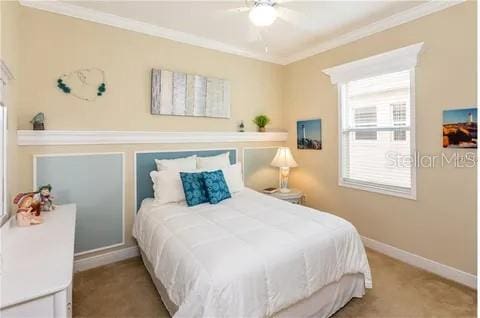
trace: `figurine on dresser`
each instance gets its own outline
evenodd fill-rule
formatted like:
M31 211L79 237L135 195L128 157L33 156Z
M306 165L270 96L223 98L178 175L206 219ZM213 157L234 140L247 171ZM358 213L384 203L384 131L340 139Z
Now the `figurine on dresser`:
M52 188L50 184L46 184L48 185L41 186L38 191L35 195L35 199L39 201L41 206L41 211L50 211L55 209L55 207L53 203L53 197L51 193Z
M35 199L36 192L29 192L27 193L20 193L14 198L13 203L17 205L16 218L18 226L27 226L32 225L41 224L43 220L40 216L41 209L41 205L40 201Z
M13 203L18 205L17 206L16 218L18 226L28 226L30 225L41 224L43 221L40 215L42 211L50 211L56 208L53 202L53 197L51 194L52 186L49 184L40 187L37 192L19 193L14 199Z

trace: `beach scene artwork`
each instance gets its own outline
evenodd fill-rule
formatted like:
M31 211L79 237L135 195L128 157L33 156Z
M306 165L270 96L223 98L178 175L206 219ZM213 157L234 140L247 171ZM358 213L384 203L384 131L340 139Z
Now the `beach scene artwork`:
M443 111L443 148L477 148L477 108L466 108L464 109L452 109Z
M316 120L311 120L297 121L297 149L306 149L321 150L322 148L321 123L321 119L314 119Z

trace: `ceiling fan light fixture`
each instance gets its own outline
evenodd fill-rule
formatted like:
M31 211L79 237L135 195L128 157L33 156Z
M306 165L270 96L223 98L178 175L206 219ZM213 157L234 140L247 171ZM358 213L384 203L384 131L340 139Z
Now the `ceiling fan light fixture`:
M249 17L250 21L256 26L269 26L275 21L277 17L277 13L275 8L271 4L267 3L263 3L259 2L261 3L256 3L254 7L250 10Z

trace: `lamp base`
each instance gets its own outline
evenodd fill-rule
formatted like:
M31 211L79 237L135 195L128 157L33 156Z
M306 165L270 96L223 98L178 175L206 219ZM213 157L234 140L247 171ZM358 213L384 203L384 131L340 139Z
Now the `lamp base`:
M288 182L289 168L287 167L281 167L279 170L279 191L282 193L286 193L290 192L290 189L288 189Z

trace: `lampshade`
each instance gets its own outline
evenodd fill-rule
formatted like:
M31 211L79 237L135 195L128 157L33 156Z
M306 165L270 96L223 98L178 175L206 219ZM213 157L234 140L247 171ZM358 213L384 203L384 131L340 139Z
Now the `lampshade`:
M278 148L277 152L274 158L271 163L272 166L279 167L297 167L298 165L294 159L290 150L288 147L282 147Z

